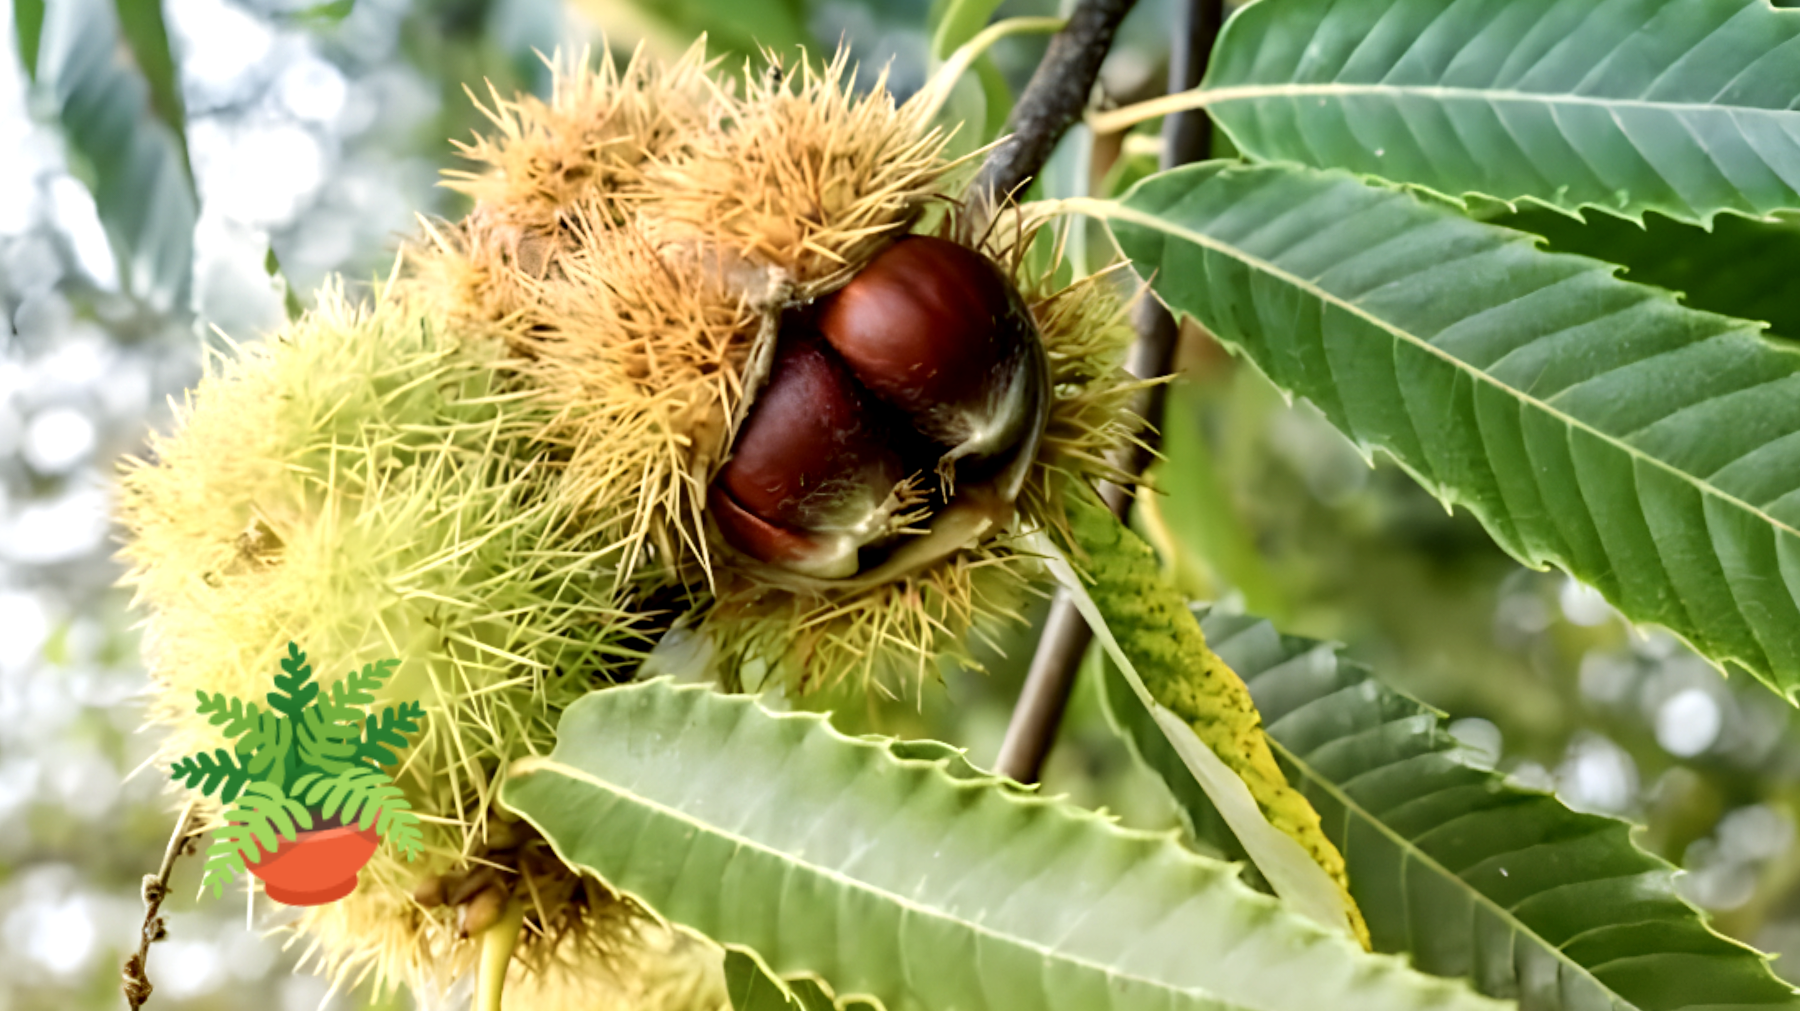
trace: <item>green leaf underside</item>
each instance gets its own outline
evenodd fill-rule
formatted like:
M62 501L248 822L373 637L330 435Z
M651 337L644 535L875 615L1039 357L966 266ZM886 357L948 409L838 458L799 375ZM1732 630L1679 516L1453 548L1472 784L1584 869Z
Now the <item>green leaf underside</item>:
M1117 203L1092 204L1166 304L1197 319L1285 389L1307 397L1360 446L1385 450L1438 497L1469 509L1507 551L1532 566L1558 565L1598 589L1632 620L1665 625L1717 661L1739 663L1792 700L1800 684L1800 356L1764 338L1749 323L1681 308L1669 293L1617 280L1607 264L1539 251L1530 236L1468 220L1449 209L1347 176L1288 166L1233 166L1214 162L1147 179Z
M554 754L515 765L501 800L541 830L565 862L591 871L668 918L725 944L754 950L783 978L816 972L842 999L873 997L893 1011L940 1009L1294 1008L1315 1011L1319 993L1331 993L1335 1009L1498 1008L1462 988L1424 976L1303 921L1240 883L1230 865L1195 857L1166 836L1128 832L1069 804L1019 794L988 781L958 780L934 763L899 759L881 743L845 738L814 714L769 714L751 700L658 681L595 692L564 712Z
M1635 847L1627 822L1571 811L1552 795L1509 785L1502 775L1468 765L1434 710L1383 686L1367 668L1341 658L1330 644L1282 635L1263 619L1213 612L1201 621L1210 644L1249 684L1287 776L1308 795L1349 862L1352 885L1378 950L1408 954L1420 969L1470 979L1489 994L1518 1000L1523 1011L1800 1008L1792 988L1774 976L1762 955L1714 933L1673 888L1674 866ZM1106 700L1152 763L1161 740L1153 726L1140 726L1129 691L1109 669ZM1193 813L1202 825L1212 820L1203 808Z
M1757 0L1260 0L1233 17L1219 40L1203 87L1244 91L1223 95L1208 108L1242 151L1258 159L1295 161L1422 185L1446 194L1480 193L1506 199L1532 197L1566 209L1600 205L1636 218L1644 209L1703 223L1727 208L1756 216L1800 204L1800 11L1778 10Z
M1643 227L1612 215L1589 210L1585 223L1553 210L1536 208L1489 219L1492 223L1545 236L1550 250L1589 256L1625 267L1625 279L1668 289L1681 294L1683 304L1698 309L1770 324L1770 333L1788 339L1800 339L1800 239L1800 220L1768 222L1721 214L1710 231L1653 214L1646 214Z

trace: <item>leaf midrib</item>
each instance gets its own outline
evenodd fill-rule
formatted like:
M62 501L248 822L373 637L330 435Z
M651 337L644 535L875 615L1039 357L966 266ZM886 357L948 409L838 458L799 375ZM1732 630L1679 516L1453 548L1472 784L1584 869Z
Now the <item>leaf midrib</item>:
M1000 943L1036 952L1042 957L1086 967L1107 978L1134 982L1188 999L1218 1002L1221 1008L1255 1011L1250 1007L1209 992L1186 989L1165 982L1116 970L1015 935L1003 934L983 925L956 917L822 865L806 863L757 840L692 817L678 809L614 783L610 783L553 758L533 756L517 761L507 779L543 772L556 774L597 788L631 803L636 803L674 821L748 849L757 851L798 870L818 875L857 891L883 899L915 916L945 922L969 932L991 938ZM582 866L565 851L561 843L526 811L513 809L543 835L561 861L570 866ZM966 786L967 782L948 777L955 785Z
M1704 495L1708 495L1748 513L1781 532L1800 538L1800 530L1723 490L1612 435L1553 407L1546 401L1507 384L1493 376L1351 302L1268 261L1205 234L1177 226L1155 216L1130 209L1115 201L1075 198L1064 202L1069 210L1090 214L1109 222L1115 218L1172 235L1254 267L1356 317L1365 320L1396 339L1432 354L1473 378L1539 410L1569 428L1584 431L1636 460L1643 461L1676 477ZM1441 481L1431 482L1444 488Z
M1690 101L1659 101L1650 99L1526 91L1509 88L1456 87L1440 85L1330 82L1306 84L1242 85L1198 89L1192 94L1208 108L1215 108L1223 104L1272 98L1305 97L1369 96L1386 97L1410 95L1440 99L1481 100L1491 103L1525 103L1543 105L1586 105L1610 109L1637 108L1668 112L1701 111L1737 114L1762 113L1774 116L1791 115L1800 121L1800 109Z

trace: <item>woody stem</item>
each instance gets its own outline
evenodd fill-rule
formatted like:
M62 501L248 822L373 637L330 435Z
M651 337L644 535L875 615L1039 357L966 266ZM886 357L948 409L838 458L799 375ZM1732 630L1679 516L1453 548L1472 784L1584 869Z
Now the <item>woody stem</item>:
M1094 635L1065 592L1057 593L995 765L995 770L1020 782L1036 782L1055 738L1080 664ZM1193 89L1199 82L1223 18L1223 0L1188 0L1177 5L1176 43L1172 48L1168 88L1171 93ZM1145 294L1135 320L1139 335L1127 366L1139 378L1161 377L1169 373L1179 333L1178 323L1153 295ZM1163 126L1162 170L1207 158L1211 151L1212 124L1202 111L1192 110L1169 115ZM1161 424L1166 385L1148 387L1136 409L1152 426ZM1128 515L1131 497L1129 488L1108 485L1103 492L1107 503L1122 520ZM1149 444L1134 450L1119 468L1127 474L1141 474L1153 459Z
M968 192L998 199L1016 196L1040 170L1067 129L1082 115L1119 23L1134 5L1135 0L1081 0L1062 31L1058 32L1008 118L1003 134L1012 135L991 152Z
M158 915L162 903L166 897L175 861L184 851L188 842L198 834L193 827L196 821L197 803L191 800L180 814L164 854L158 873L144 876L141 892L146 911L140 934L140 945L137 952L126 960L123 971L123 990L130 1008L135 1011L146 1003L153 989L147 974L147 961L150 944L165 939L166 929L163 919Z

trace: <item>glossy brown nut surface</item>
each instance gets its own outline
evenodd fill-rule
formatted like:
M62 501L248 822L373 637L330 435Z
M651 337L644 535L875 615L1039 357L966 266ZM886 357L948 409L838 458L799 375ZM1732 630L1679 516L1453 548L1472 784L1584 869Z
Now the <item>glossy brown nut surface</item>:
M877 416L877 410L841 363L818 341L805 336L787 342L778 352L769 380L735 440L732 456L718 478L738 506L769 522L806 530L859 530L865 528L905 473Z
M990 423L1003 400L998 394L1016 384L1025 341L1037 339L1029 310L1004 272L984 255L948 240L912 235L887 248L845 287L824 300L817 321L821 333L865 387L906 414L922 433L947 446L956 446Z
M716 485L709 492L708 509L725 540L736 550L765 563L824 578L840 578L853 574L857 567L856 546L840 535L817 536L769 522L741 506L722 488Z

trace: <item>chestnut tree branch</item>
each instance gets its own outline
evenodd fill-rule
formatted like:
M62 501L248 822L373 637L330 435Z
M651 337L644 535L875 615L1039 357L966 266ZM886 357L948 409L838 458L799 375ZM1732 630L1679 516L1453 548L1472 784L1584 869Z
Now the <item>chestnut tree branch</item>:
M1135 0L1081 0L1062 31L1057 33L1011 113L1002 134L1012 135L991 152L969 190L971 195L998 200L1015 195L1038 173L1067 129L1082 115L1119 23L1134 5Z
M147 962L149 947L167 936L164 920L158 915L160 907L168 892L170 879L176 859L187 851L189 842L199 834L194 827L197 820L197 803L191 800L182 811L164 854L158 874L144 876L141 893L146 910L137 953L128 957L123 968L123 991L132 1011L136 1011L146 1003L153 989L147 975Z
M1035 782L1055 738L1082 659L1094 635L1065 592L1057 593L995 765L995 771L1023 783ZM1168 88L1171 94L1197 87L1223 19L1223 0L1186 0L1177 4L1175 41L1171 53ZM1168 375L1179 335L1178 323L1161 303L1146 292L1138 306L1135 321L1139 333L1127 366L1140 379ZM1165 119L1160 167L1165 170L1210 156L1212 125L1202 110L1175 113ZM1136 408L1153 427L1162 423L1166 383L1146 388ZM1128 474L1141 474L1153 460L1154 429L1145 433L1146 446L1134 447L1121 469ZM1108 484L1102 492L1107 503L1122 520L1129 514L1130 489ZM1050 61L1049 54L1033 79L1033 87ZM994 161L983 168L984 177Z

